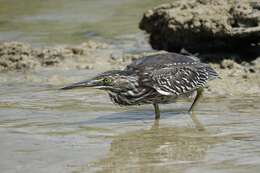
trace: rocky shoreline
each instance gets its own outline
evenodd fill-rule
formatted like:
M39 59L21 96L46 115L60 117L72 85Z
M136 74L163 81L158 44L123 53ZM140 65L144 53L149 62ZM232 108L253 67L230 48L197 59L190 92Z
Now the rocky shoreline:
M0 70L4 73L10 71L38 71L45 68L62 69L91 69L97 71L103 71L111 69L121 69L130 62L143 56L151 54L152 52L140 54L124 54L115 56L114 51L109 45L101 43L96 43L91 41L74 46L58 46L51 48L34 48L28 44L15 42L9 42L0 44ZM220 63L209 63L219 74L221 78L210 82L205 94L209 97L236 95L249 95L259 94L260 88L260 57L251 62L238 63L233 60L227 59L222 60ZM65 80L66 76L55 76L55 80L54 85L63 83L68 81ZM153 54L160 53L166 53L163 51L158 52L153 52ZM56 82L60 79L62 82Z
M260 86L260 5L257 1L251 0L244 0L240 1L230 0L229 1L223 0L219 1L209 0L190 0L178 1L178 0L173 3L165 4L145 12L143 18L140 23L140 28L146 31L150 36L150 42L152 47L163 52L146 52L139 54L128 54L120 53L111 45L90 41L77 45L61 45L50 47L36 48L26 43L14 42L8 42L0 43L0 69L1 73L13 71L37 71L48 68L59 69L91 69L97 71L103 71L113 69L122 69L133 60L149 54L164 53L163 50L177 52L184 48L188 51L194 53L199 53L198 57L204 62L210 63L220 75L221 79L212 81L206 91L210 96L249 95L259 94ZM217 13L222 9L222 13ZM60 77L65 79L66 77Z
M16 70L23 71L41 68L46 67L65 67L72 68L89 69L92 62L89 57L99 49L103 49L108 46L105 44L98 43L91 41L75 46L58 46L47 48L34 48L30 45L25 43L17 42L10 42L0 43L0 71L14 71Z
M194 53L199 53L201 57L205 54L221 54L234 55L239 59L250 61L260 55L260 3L255 0L243 0L239 1L233 0L221 0L217 1L211 0L176 0L171 3L163 4L145 12L141 21L139 27L150 35L150 43L153 48L159 50L163 50L177 52L184 48L188 51ZM211 57L210 61L216 60L217 56L209 56Z

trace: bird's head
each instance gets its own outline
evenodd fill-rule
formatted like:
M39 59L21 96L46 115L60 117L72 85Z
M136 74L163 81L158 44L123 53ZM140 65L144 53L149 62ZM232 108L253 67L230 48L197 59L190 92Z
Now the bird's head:
M94 88L106 90L111 90L109 91L115 92L129 89L129 88L133 87L134 77L130 76L130 75L127 71L113 70L112 71L108 71L100 74L88 80L83 81L66 86L62 88L61 89L65 90L77 88L93 87Z

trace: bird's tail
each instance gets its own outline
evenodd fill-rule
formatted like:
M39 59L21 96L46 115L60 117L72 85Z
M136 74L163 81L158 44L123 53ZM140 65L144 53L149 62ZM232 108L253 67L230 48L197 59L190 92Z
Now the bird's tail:
M206 70L208 74L210 80L218 78L221 78L217 72L211 67L210 66L206 66Z

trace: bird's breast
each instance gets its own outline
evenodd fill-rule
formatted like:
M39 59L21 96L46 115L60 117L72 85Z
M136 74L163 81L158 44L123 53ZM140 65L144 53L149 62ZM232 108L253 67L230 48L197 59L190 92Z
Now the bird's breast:
M112 101L117 104L122 105L130 105L143 104L147 97L149 97L154 90L152 89L145 88L141 88L137 90L130 90L118 92L109 92L109 95Z
M113 102L120 105L137 105L146 104L159 103L164 104L176 102L175 101L177 97L174 95L169 95L171 96L166 95L162 95L155 90L153 89L144 89L137 93L133 91L128 91L117 93L109 92L109 95L112 101Z

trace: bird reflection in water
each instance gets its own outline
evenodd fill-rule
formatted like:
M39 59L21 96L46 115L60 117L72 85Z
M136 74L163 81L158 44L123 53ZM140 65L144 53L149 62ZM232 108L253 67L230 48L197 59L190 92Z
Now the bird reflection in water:
M126 133L113 138L110 149L106 158L95 162L91 167L101 168L100 172L166 172L181 172L189 165L201 162L205 156L209 147L218 143L223 142L223 138L222 140L209 134L198 120L194 114L192 116L196 128L186 127L160 127L160 123L159 120L155 120L151 128L146 130L140 130Z

